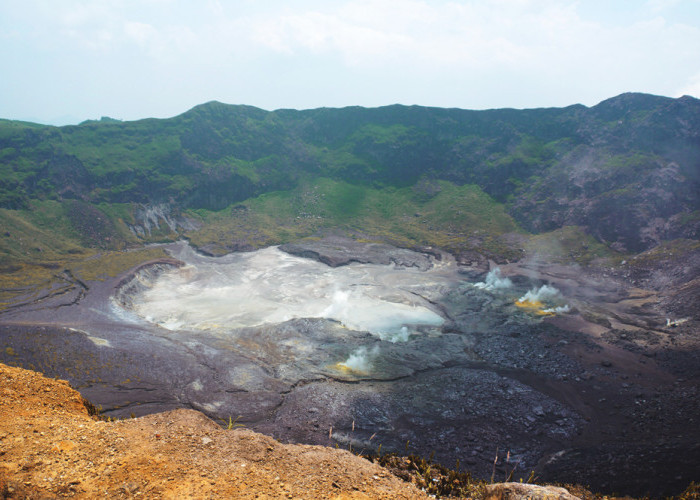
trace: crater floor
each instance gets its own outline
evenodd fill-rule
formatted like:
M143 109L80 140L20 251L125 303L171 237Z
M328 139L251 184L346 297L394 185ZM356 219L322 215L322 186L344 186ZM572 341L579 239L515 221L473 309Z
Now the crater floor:
M668 328L652 292L632 288L619 280L587 274L575 267L536 263L503 265L500 270L459 267L449 254L431 250L427 254L381 245L331 238L215 258L199 255L184 243L168 245L172 259L149 263L117 279L79 284L61 294L38 294L41 299L0 314L0 357L4 363L19 365L69 380L82 394L113 416L139 415L183 407L196 408L216 419L236 418L250 428L282 440L375 450L423 453L451 467L458 462L481 476L490 477L498 454L497 474L527 475L534 468L542 479L580 482L600 490L639 494L671 494L699 478L700 432L692 423L700 413L698 349L696 319ZM658 471L669 471L660 483Z

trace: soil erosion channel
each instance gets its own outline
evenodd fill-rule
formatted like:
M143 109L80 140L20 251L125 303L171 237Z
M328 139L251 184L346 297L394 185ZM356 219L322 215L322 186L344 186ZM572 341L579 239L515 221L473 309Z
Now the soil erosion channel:
M680 389L671 358L660 364L639 350L628 350L604 339L615 328L666 334L653 326L662 319L624 309L628 290L578 275L568 267L547 267L547 272L512 264L501 269L461 269L450 255L438 252L430 254L336 238L287 245L215 258L197 254L185 242L167 246L171 259L148 263L119 278L83 284L3 312L0 321L1 360L66 379L109 416L129 416L182 407L196 408L220 421L239 418L236 422L283 440L362 449L421 453L449 466L460 465L489 478L498 454L497 480L515 470L515 478L536 468L540 477L582 482L603 490L658 494L686 486L696 475L697 439L671 430L698 413L697 402L687 404L689 392L698 386L693 381ZM675 477L660 490L653 473L662 463ZM590 318L614 315L615 325Z

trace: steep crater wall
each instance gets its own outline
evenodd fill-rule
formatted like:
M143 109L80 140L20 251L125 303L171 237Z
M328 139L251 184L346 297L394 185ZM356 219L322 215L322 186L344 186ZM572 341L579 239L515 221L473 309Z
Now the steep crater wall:
M148 289L152 288L158 278L166 272L182 267L185 263L175 259L159 259L154 261L150 261L142 264L130 272L117 284L113 298L123 307L130 310L134 308L134 299Z

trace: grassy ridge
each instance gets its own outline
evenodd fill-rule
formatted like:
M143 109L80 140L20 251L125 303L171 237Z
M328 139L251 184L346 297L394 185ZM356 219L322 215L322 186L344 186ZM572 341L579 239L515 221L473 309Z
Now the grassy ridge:
M55 201L35 202L29 210L14 210L0 209L0 263L2 259L23 260L35 259L45 261L55 260L72 253L82 253L83 249L80 243L80 236L71 225L69 220L66 216L64 204Z
M163 201L173 197L181 208L220 209L266 192L290 188L309 175L374 186L408 187L423 177L477 185L499 201L531 195L530 182L571 165L566 156L580 148L585 154L592 146L602 153L595 161L602 170L652 171L660 160L677 162L686 175L693 174L693 163L686 161L698 152L696 146L678 130L677 114L693 117L700 103L641 95L623 95L591 108L576 106L554 109L477 111L399 106L370 109L359 108L265 111L247 106L231 106L214 102L201 105L179 116L166 120L148 119L131 122L108 120L86 122L78 126L50 127L0 119L0 208L26 207L31 199L80 199L94 203ZM620 176L601 186L583 186L595 194L627 185L628 176ZM672 138L678 145L657 145L656 136ZM546 187L564 188L566 183Z

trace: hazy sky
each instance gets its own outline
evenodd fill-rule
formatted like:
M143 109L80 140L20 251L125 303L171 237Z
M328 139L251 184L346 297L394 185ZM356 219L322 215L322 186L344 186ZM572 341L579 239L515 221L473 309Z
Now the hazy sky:
M213 100L268 109L387 105L395 103L476 109L500 107L530 108L581 103L590 105L623 92L636 91L676 97L687 93L700 98L700 0L224 0L0 0L0 117L61 124L108 116L126 120L177 115L197 104Z

